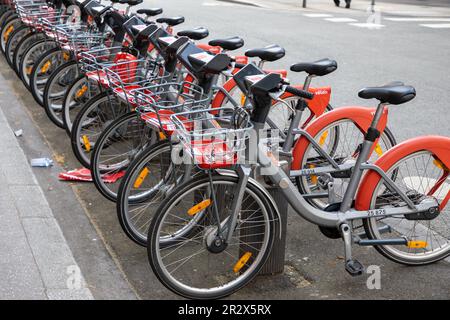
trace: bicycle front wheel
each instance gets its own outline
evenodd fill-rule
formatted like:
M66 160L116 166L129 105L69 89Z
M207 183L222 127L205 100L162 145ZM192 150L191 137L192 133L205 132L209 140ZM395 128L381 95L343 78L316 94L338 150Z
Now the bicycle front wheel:
M43 95L43 101L45 110L47 115L52 122L60 128L64 128L64 123L62 119L62 111L63 101L66 94L67 90L79 75L78 65L74 60L60 65L52 74L46 83Z
M22 55L20 59L19 75L25 86L30 90L30 81L31 73L35 64L45 52L51 49L56 47L56 43L52 41L48 41L45 39L36 42L25 51Z
M73 124L71 135L71 143L74 154L79 161L84 167L89 168L91 153L95 146L97 140L109 124L128 111L128 105L124 102L109 92L104 92L89 100L89 101L80 111Z
M11 67L13 67L13 57L15 49L17 45L25 36L31 32L30 28L24 25L16 29L9 38L6 44L5 51L6 60Z
M184 164L176 165L171 159L173 148L171 142L167 140L163 140L148 147L140 153L130 165L125 175L118 191L117 212L119 221L124 231L130 239L142 246L147 246L147 237L149 224L159 206L181 180L182 181L185 174L189 175L189 171L185 169Z
M208 175L203 174L180 186L172 192L159 207L150 225L148 235L149 243L147 248L150 265L158 278L168 289L183 297L197 299L215 299L227 296L243 287L256 276L267 259L271 250L276 231L273 209L266 195L251 182L246 186L243 202L238 214L236 227L232 232L231 241L219 248L211 243L219 234L218 229L225 230L231 215L231 206L238 183L238 177L214 175L211 184ZM218 213L220 221L216 220L214 212ZM198 219L199 214L202 218Z
M90 99L94 97L102 91L98 83L98 82L88 79L85 75L81 75L68 87L62 103L62 116L63 125L66 130L67 134L70 136L72 129L73 124L78 114L83 107Z
M36 102L44 108L44 104L43 97L45 88L47 82L57 68L65 62L62 50L57 47L49 50L43 54L41 56L34 64L31 72L29 78L29 83L31 92Z
M140 119L138 113L133 111L122 116L113 122L106 128L97 141L96 146L91 158L91 167L92 177L95 185L102 195L108 199L115 202L117 199L118 190L123 176L131 163L142 150L156 142L156 135L153 129ZM115 175L115 181L108 181Z

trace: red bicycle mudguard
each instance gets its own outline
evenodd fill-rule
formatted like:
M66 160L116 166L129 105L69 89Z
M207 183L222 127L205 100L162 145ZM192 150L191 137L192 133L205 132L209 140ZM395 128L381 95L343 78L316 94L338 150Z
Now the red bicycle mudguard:
M330 124L338 121L344 119L352 120L362 133L366 133L372 122L375 109L371 108L354 106L350 106L346 107L341 107L325 113L321 116L311 122L305 129L313 138L324 128ZM300 137L295 144L293 151L293 160L291 170L300 170L301 164L303 160L303 157L310 143L306 137ZM388 111L386 107L381 117L377 129L382 133L387 125ZM371 152L376 148L378 138L373 145Z
M449 174L448 170L450 167L450 138L439 136L424 136L407 140L395 146L378 159L374 164L386 172L400 160L410 154L421 151L428 151L434 155L447 169L445 170L447 177ZM381 178L381 177L376 171L369 171L364 176L356 196L355 207L358 210L369 210L372 192L378 184ZM450 199L450 189L449 191L441 204L442 208Z

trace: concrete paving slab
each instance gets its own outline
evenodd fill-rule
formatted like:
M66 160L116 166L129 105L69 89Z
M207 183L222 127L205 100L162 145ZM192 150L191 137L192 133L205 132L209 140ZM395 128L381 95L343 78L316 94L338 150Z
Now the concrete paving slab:
M31 217L41 217L48 218L53 217L51 210L48 203L45 198L43 192L39 186L21 185L14 185L10 187L10 191L12 195L12 199L14 202L19 213L22 218Z
M80 289L49 289L45 292L50 300L89 300L93 298L91 293L87 288L84 288Z
M6 299L19 300L46 300L48 298L45 292L45 288L40 278L39 269L32 263L27 262L22 264L0 263L1 276L0 277L0 299L2 300Z
M37 182L28 164L23 162L16 162L3 164L0 167L4 175L5 179L5 183L9 185L37 185Z
M60 229L54 218L45 219L43 218L25 218L22 221L29 243L42 276L46 288L56 288L58 289L67 288L67 283L70 272L70 268L76 266L76 263L72 256L69 248L65 242L64 238ZM82 286L85 286L84 279L82 279Z

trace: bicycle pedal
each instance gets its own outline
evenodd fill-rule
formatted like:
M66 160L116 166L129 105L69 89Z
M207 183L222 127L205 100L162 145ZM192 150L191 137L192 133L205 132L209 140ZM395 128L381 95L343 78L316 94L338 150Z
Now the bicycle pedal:
M348 260L345 264L345 268L348 273L352 276L359 276L363 274L365 269L364 267L359 261L355 260Z

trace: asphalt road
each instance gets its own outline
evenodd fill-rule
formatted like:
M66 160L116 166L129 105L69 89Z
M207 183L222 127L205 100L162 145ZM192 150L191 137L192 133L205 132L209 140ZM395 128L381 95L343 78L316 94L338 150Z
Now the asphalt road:
M450 29L433 29L420 26L418 22L403 22L383 21L385 28L374 30L304 16L298 11L282 11L216 3L212 0L155 0L141 6L163 6L167 15L185 15L186 23L179 29L205 25L210 31L210 39L238 35L246 40L246 49L276 43L286 48L288 54L285 58L271 65L275 68L287 67L292 63L329 57L338 60L339 68L334 74L313 80L315 85L329 85L333 88L332 105L336 107L344 105L373 105L374 101L364 101L357 97L358 89L368 85L379 85L394 80L401 80L416 87L417 98L408 104L391 108L389 125L399 141L422 134L438 134L450 136L448 100L450 96L448 88L450 64ZM367 266L378 265L381 269L381 290L369 290L366 285L367 275L354 279L345 273L342 260L343 250L342 240L330 240L321 235L317 228L291 213L289 217L285 275L259 277L250 285L232 297L238 299L397 299L450 298L450 264L443 262L420 268L409 268L392 263L379 255L371 248L355 248L355 256ZM91 184L71 184L76 196L69 192L55 196L55 189L68 188L54 178L44 179L45 174L56 176L57 170L79 168L64 132L53 125L23 86L17 82L5 90L13 90L22 100L27 109L9 113L9 120L18 124L23 116L32 118L31 125L38 129L36 139L43 139L53 154L64 157L63 169L58 165L49 173L41 172L45 192L49 202L68 211L59 215L60 223L76 259L83 260L80 266L88 265L91 272L91 283L100 282L104 275L94 272L95 267L77 240L76 233L84 231L70 224L70 208L63 206L70 201L75 209L73 215L86 215L98 233L96 240L102 241L120 273L122 290L124 278L141 299L177 298L160 285L148 266L145 249L137 246L127 239L121 230L116 218L115 205L102 198ZM30 147L25 150L29 156L45 156L42 150ZM365 22L364 13L343 13L342 17L351 17ZM292 83L303 82L303 74L289 74ZM8 77L15 77L2 62L1 71L8 73ZM112 297L103 295L97 292L97 297Z

